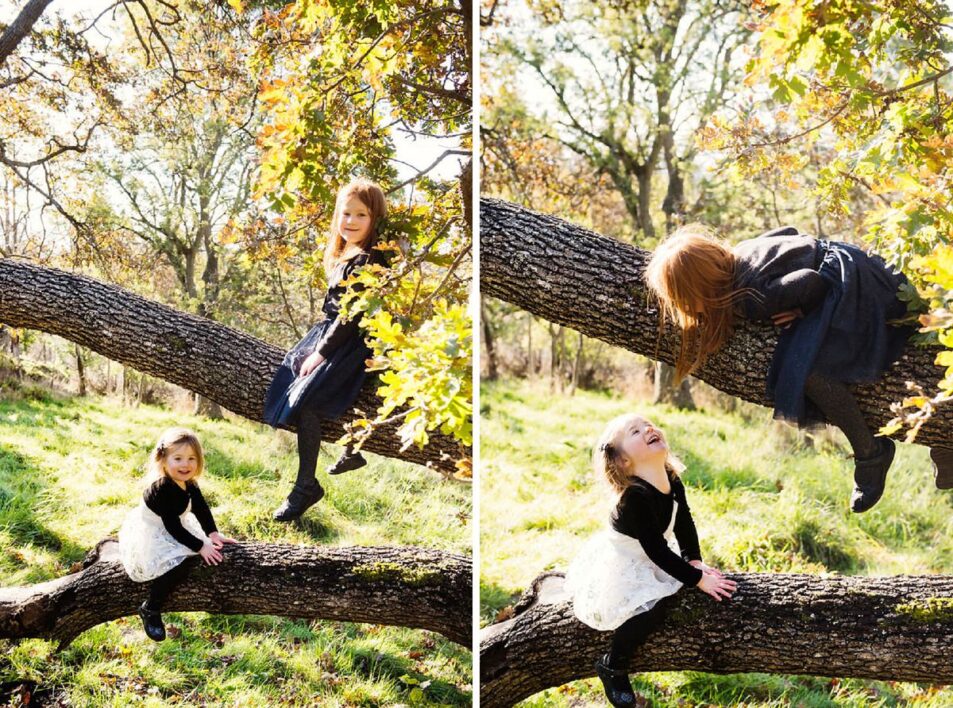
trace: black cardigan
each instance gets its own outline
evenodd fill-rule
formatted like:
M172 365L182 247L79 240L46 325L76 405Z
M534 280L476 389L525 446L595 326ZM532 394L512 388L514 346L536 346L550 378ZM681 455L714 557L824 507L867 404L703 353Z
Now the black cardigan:
M817 240L812 237L800 234L795 227L784 227L738 243L732 249L736 259L735 286L739 288L752 288L760 294L760 298L747 296L740 302L741 314L752 320L769 320L772 314L799 307L805 314L821 303L826 295L828 284L818 272L823 256L823 250Z
M704 575L701 570L690 565L688 561L701 559L697 533L685 495L684 487L677 475L670 475L671 490L669 494L665 494L647 482L638 478L623 492L611 516L612 529L637 539L650 559L664 571L686 585L695 586ZM682 554L681 558L671 550L663 536L671 520L673 499L679 503L673 530Z
M197 484L191 481L185 483L187 488L183 489L170 478L164 476L151 484L144 492L143 496L146 506L161 518L166 529L175 539L196 553L203 547L203 541L186 530L181 523L180 515L185 511L190 500L192 512L207 535L218 531L210 510Z

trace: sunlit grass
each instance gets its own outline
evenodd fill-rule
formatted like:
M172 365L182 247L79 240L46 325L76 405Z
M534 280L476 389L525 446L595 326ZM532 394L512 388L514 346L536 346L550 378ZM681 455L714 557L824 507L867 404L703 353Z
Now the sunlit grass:
M847 509L853 465L844 438L824 435L816 448L803 436L772 421L768 410L742 405L737 413L714 411L687 412L580 390L572 397L552 392L543 384L505 381L483 384L481 391L481 617L486 625L544 570L565 568L588 536L606 524L610 501L591 473L590 448L607 421L620 413L639 412L664 429L672 447L688 467L683 476L706 560L725 569L770 572L839 572L844 574L953 573L953 495L935 490L926 448L900 444L884 498L872 511L856 516ZM662 673L640 676L638 690L659 706L710 704L764 706L894 705L915 701L918 706L953 706L953 689L938 690L916 685L752 674L725 676L684 673ZM528 706L606 705L598 682L587 681L545 692L524 703Z
M212 421L151 406L128 408L116 400L99 398L63 398L40 392L0 402L0 585L29 584L61 576L102 538L115 535L126 513L138 503L145 483L143 467L149 450L164 427L181 424L195 429L206 448L208 470L200 482L222 531L239 539L330 545L419 545L470 554L471 487L446 481L416 466L369 454L369 467L330 479L322 475L328 495L298 524L277 524L270 516L292 484L296 465L295 436L242 420ZM470 705L471 654L436 634L416 630L332 622L308 622L269 617L169 613L164 616L176 635L157 645L144 636L138 618L126 618L91 628L60 653L47 641L0 642L0 683L36 682L41 695L66 696L72 705L302 705L343 706L409 703L414 686L430 681L424 692L424 704ZM340 453L340 447L326 445L318 466L321 471Z

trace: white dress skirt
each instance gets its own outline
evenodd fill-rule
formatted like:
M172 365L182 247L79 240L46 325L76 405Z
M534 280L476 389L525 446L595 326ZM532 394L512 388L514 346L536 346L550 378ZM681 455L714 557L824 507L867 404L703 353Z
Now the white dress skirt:
M162 575L183 562L187 558L198 554L175 539L166 529L160 516L151 510L144 501L128 514L123 523L118 536L121 561L129 577L135 582L146 582ZM204 542L208 539L197 519L191 511L191 500L180 517L184 529Z
M677 592L684 584L665 572L648 557L637 539L617 531L609 527L589 539L572 562L566 575L565 588L572 597L574 613L581 622L595 629L603 631L614 630L629 618L649 610L661 599ZM680 550L673 534L673 529L677 511L677 502L673 501L671 520L664 536L670 548L679 556Z

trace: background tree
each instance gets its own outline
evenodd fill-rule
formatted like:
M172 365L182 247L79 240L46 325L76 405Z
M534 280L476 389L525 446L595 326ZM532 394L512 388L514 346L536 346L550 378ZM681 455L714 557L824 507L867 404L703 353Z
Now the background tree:
M374 4L358 9L326 2L185 4L114 2L82 25L55 14L40 18L4 65L8 116L31 126L39 159L6 160L6 166L62 220L55 225L76 244L68 264L200 313L240 325L287 346L313 323L325 284L320 259L335 190L358 173L379 180L392 193L393 214L386 227L391 269L365 274L374 291L352 304L354 317L364 311L381 380L382 409L368 412L354 431L365 435L397 414L402 444L426 444L429 431L440 429L470 444L470 341L467 311L470 247L459 159L467 156L470 119L469 8L461 4ZM128 36L121 50L105 52L98 38L111 20ZM90 183L88 165L98 164L112 187ZM406 157L417 148L428 162L410 166ZM90 90L77 96L72 89L88 85ZM20 153L33 144L15 142Z
M609 3L574 2L555 5L535 2L511 11L520 21L493 34L487 52L495 66L489 82L490 99L502 114L497 118L491 109L487 123L491 131L500 131L499 122L507 124L516 139L489 140L487 150L495 153L493 162L505 169L514 159L513 143L546 140L579 157L595 175L606 178L599 191L612 190L620 197L624 211L617 215L619 222L632 224L626 235L651 246L661 219L670 230L692 212L686 189L697 151L692 136L712 112L731 100L740 76L737 52L747 39L738 5L721 2L663 2ZM689 387L673 388L669 367L660 365L656 374L657 397L691 406ZM530 109L525 101L517 101L518 127L513 122L515 92L504 85L514 70L534 88ZM664 170L664 194L658 190L658 174ZM541 203L522 202L540 209Z

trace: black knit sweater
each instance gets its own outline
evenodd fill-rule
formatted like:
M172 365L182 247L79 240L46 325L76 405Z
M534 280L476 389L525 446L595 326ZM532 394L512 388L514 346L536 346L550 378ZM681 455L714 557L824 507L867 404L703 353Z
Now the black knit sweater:
M197 553L203 547L203 541L186 530L181 523L180 516L186 509L190 501L192 511L206 535L218 531L210 510L197 484L191 481L186 482L186 488L182 489L175 481L168 477L163 476L151 484L145 491L143 496L146 506L161 518L166 529L176 540Z
M703 575L702 571L690 565L688 561L701 559L697 531L686 500L684 487L677 476L670 475L671 490L667 495L644 480L636 478L621 496L611 516L612 529L638 539L647 556L664 571L686 585L695 586ZM679 502L673 530L681 551L681 558L671 550L663 535L671 520L673 500Z

